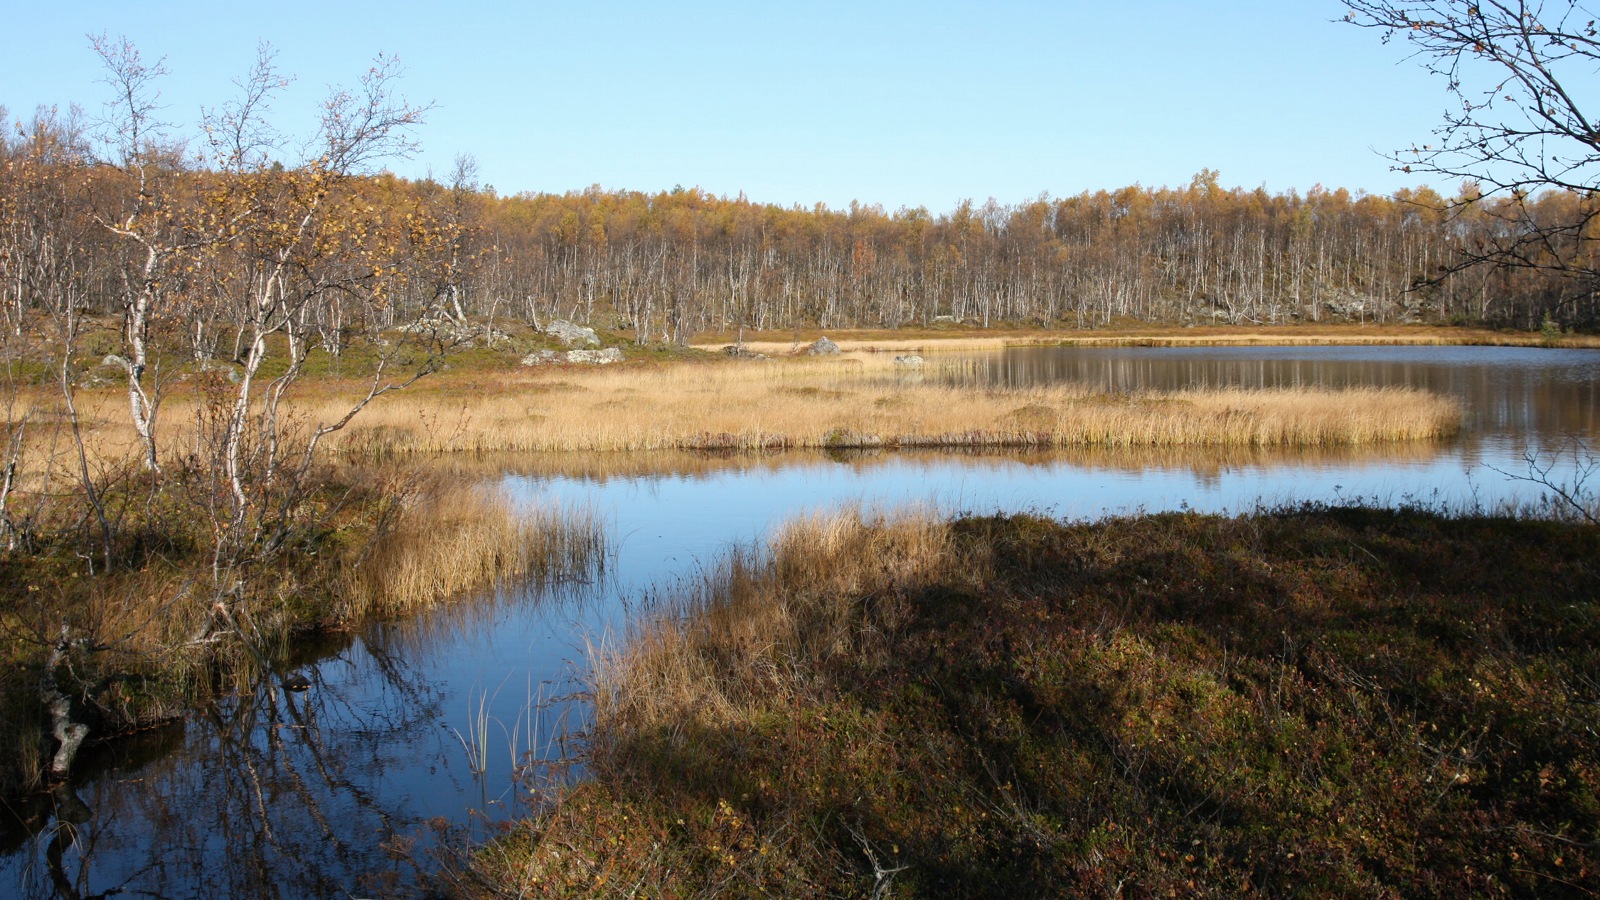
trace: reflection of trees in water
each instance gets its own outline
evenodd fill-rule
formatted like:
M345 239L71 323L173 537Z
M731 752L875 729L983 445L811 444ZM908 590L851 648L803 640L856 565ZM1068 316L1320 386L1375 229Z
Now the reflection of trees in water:
M169 755L136 769L109 768L77 785L75 791L59 791L53 820L36 832L34 851L15 879L24 896L88 897L121 893L149 896L339 896L356 889L358 881L398 874L408 863L384 848L420 823L402 807L384 806L373 786L384 785L394 750L414 746L438 725L438 693L400 658L368 646L359 664L371 670L351 679L334 664L311 668L312 687L303 693L287 691L272 677L263 677L194 714L187 728L188 752ZM353 652L340 657L354 667Z
M426 801L446 778L460 797L483 796L485 775L473 772L474 785L454 783L452 764L463 750L441 724L450 685L438 683L432 662L443 646L492 627L496 616L524 611L533 600L575 615L608 589L605 554L597 552L573 569L549 573L547 580L507 586L487 597L449 604L404 622L373 625L358 640L350 634L298 639L278 668L281 675L298 669L312 681L306 692L287 691L276 676L261 677L224 695L179 724L93 748L80 758L79 778L68 790L0 815L0 896L266 896L295 897L360 895L360 887L416 882L412 842L428 838ZM559 722L543 720L525 746L549 746ZM499 770L488 777L513 785L513 772ZM540 701L556 692L541 687Z

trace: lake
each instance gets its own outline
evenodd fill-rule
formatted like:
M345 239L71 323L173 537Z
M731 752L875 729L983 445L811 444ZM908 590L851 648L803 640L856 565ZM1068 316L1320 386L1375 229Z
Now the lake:
M623 640L627 623L672 594L674 584L704 571L733 543L757 540L788 517L850 504L883 509L924 504L948 512L1036 511L1068 519L1179 508L1227 512L1302 501L1404 503L1490 509L1537 499L1525 458L1600 438L1600 351L1469 347L1250 347L1246 348L1029 348L958 357L932 357L921 375L979 388L1069 380L1117 393L1210 386L1413 386L1458 398L1465 410L1460 438L1436 444L1312 451L945 453L797 453L764 457L670 454L501 460L484 468L519 504L588 506L607 523L609 548L603 565L574 582L501 591L416 620L378 625L302 648L290 664L314 682L304 694L259 687L170 726L85 753L74 793L0 814L0 894L33 897L146 892L165 897L234 895L343 896L415 879L407 859L436 841L430 819L478 839L527 806L530 793L513 777L574 777L574 772L527 762L562 759L561 738L582 722L581 686L588 653ZM1575 476L1571 454L1546 459L1557 482Z

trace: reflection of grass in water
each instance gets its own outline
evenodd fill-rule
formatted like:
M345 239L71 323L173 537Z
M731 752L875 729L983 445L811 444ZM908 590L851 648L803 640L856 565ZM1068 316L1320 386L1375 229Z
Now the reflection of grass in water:
M520 454L446 455L428 460L430 464L459 474L486 477L509 475L586 479L603 483L612 479L662 476L709 477L738 472L770 472L825 463L843 465L863 473L889 466L943 466L956 461L972 470L1066 466L1135 474L1155 470L1181 470L1212 476L1226 469L1249 467L1272 468L1421 463L1439 457L1447 448L1432 442L1400 442L1359 446L1287 447L1185 447L955 448L948 450L908 449L799 449L770 453L669 450L596 454L575 452Z

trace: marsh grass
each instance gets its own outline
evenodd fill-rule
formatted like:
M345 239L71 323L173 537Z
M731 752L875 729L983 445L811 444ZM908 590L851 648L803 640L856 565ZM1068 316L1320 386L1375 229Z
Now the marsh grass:
M447 372L374 404L326 443L348 459L379 465L398 458L455 453L605 452L694 450L735 453L801 449L1156 448L1317 448L1431 441L1457 432L1461 412L1450 399L1408 389L1227 389L1110 394L1075 385L977 390L894 369L890 354L861 351L834 358L797 358L766 361L682 360L589 370L566 368ZM125 467L137 444L114 391L86 391L80 401L90 463L97 471ZM48 396L42 394L23 458L23 488L34 491L69 479L74 461ZM341 417L356 393L351 383L332 377L307 382L289 405L289 435ZM206 458L207 448L195 423L193 394L180 382L163 406L163 453L166 459Z
M774 690L783 695L795 686L787 668L800 661L812 666L881 651L860 628L861 604L891 588L923 583L947 561L949 535L933 515L871 515L854 510L801 517L782 528L768 549L746 548L732 552L724 564L687 588L668 619L648 620L617 649L599 661L594 700L596 715L623 728L675 720L737 723L759 716ZM781 599L772 594L773 585L783 585Z
M579 373L510 375L493 390L458 399L451 392L416 392L386 400L337 438L337 446L354 457L382 458L397 454L438 453L644 451L695 449L728 452L808 448L1132 447L1315 447L1432 440L1454 434L1461 414L1454 402L1419 391L1386 389L1245 391L1225 390L1109 395L1072 385L979 391L894 372L890 359L862 354L834 359L724 364L706 363ZM305 414L320 415L310 404Z
M558 507L516 510L502 492L470 480L434 477L412 491L391 494L386 502L404 505L393 527L345 566L339 583L337 616L343 621L412 616L442 602L511 581L546 582L590 570L603 552L603 527L590 510Z
M613 453L560 452L532 454L444 454L417 460L435 470L486 479L508 476L579 479L603 484L611 480L658 476L709 478L732 472L773 472L800 467L844 467L862 474L886 467L931 468L950 464L953 460L978 471L1039 467L1073 466L1089 470L1133 474L1157 470L1187 471L1211 480L1232 469L1250 467L1410 464L1432 460L1446 450L1435 442L1392 442L1362 446L1282 447L1119 447L1089 446L1054 448L981 447L937 449L834 448L793 450L780 454L703 450L625 451Z
M766 551L736 554L599 665L588 780L448 875L465 896L876 896L1407 896L1588 896L1600 862L1600 606L1600 582L1589 563L1600 550L1600 529L1587 525L1397 509L1303 507L1230 518L1176 513L1071 525L1024 515L939 521L928 515L814 517L787 528Z

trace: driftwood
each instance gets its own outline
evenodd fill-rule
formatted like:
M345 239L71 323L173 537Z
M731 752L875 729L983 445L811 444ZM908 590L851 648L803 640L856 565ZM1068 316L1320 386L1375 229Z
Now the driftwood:
M56 680L56 670L64 660L70 648L70 634L68 626L63 624L60 638L53 648L44 670L40 688L41 698L50 714L53 728L53 734L58 742L58 749L51 762L50 772L54 778L63 779L69 772L79 749L91 730L87 726L71 719L71 699L61 691Z

